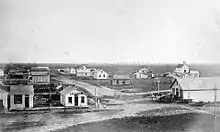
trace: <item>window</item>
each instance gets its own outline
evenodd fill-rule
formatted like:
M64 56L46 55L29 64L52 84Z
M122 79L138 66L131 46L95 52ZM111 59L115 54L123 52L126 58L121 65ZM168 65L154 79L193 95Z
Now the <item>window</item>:
M105 77L105 74L102 76Z
M14 104L22 104L22 95L14 95Z
M68 103L71 103L72 105L72 97L68 97Z
M99 77L101 77L101 74L99 74Z
M85 103L85 97L83 95L81 98L81 103Z

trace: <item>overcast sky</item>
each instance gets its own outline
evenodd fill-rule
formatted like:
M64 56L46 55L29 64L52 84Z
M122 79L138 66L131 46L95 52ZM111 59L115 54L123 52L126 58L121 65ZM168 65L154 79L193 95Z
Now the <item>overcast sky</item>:
M0 0L0 62L64 62L71 63L102 62L132 61L149 62L159 62L163 63L174 62L181 62L184 60L188 62L220 62L220 0Z

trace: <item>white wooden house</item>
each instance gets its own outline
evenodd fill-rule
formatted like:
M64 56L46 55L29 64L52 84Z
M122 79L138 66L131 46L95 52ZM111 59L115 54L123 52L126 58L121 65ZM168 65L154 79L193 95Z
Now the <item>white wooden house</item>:
M33 100L34 92L33 85L11 85L10 88L10 93L9 91L10 97L10 107L9 109L11 110L16 109L20 110L28 108L32 108L33 106Z
M10 87L8 86L0 85L0 111L3 110L9 109L8 108L8 97L9 93L10 89L9 91Z
M185 65L187 64L185 63L181 64L178 64L174 71L176 73L189 73L190 71L190 70L189 66Z
M99 69L95 71L93 77L96 79L108 79L108 73L103 70Z
M76 76L79 77L93 77L94 73L96 69L92 69L85 67L87 66L82 66L81 68L77 68L76 71Z
M61 104L63 104L65 106L69 106L84 107L88 107L88 102L87 95L83 92L77 87L74 86L74 85L70 85L66 87L60 92L60 100Z
M2 69L0 69L0 76L4 76L4 70Z
M216 88L218 89L217 92L217 101L220 101L220 77L207 77L205 78L176 78L174 82L172 84L170 88L171 88L171 92L173 96L174 96L179 100L187 100L189 99L196 102L200 101L207 102L214 102L214 97L215 91L212 89Z
M137 72L134 73L136 79L144 79L153 78L153 76L152 72L149 68L145 67L140 68Z

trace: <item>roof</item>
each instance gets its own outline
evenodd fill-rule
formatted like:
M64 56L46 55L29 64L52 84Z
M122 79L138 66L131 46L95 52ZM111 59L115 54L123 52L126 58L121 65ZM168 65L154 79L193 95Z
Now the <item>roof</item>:
M31 75L49 75L49 72L47 71L35 71L33 72L32 70Z
M220 89L220 77L204 77L200 78L176 78L176 82L177 80L180 86L183 90L210 90L214 88L214 87L218 89Z
M10 94L34 94L34 92L33 85L11 85L10 88Z
M0 85L0 91L2 91L8 93L10 92L10 86L6 85Z
M31 67L31 71L49 71L50 69L50 67Z
M191 70L190 73L196 74L195 73L199 74L199 71L195 70Z
M178 63L177 68L181 68L185 65L183 64L179 64Z
M113 75L112 79L113 78L114 79L131 79L129 75Z
M109 96L113 96L117 93L120 91L117 91L117 90L105 87L101 87L100 85L100 87L96 86L86 83L78 81L72 80L75 86L87 94L87 95L92 96L97 96L99 97L107 95Z
M78 88L73 85L70 85L68 86L61 91L60 94L65 95L69 94L70 92L77 93L82 93Z

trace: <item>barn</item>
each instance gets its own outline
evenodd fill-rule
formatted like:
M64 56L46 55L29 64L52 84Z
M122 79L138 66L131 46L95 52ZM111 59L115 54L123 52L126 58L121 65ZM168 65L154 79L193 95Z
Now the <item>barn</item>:
M175 99L180 100L189 100L189 99L195 102L201 102L199 101L206 102L214 102L214 97L216 92L217 96L217 101L220 101L220 77L203 77L201 78L176 78L172 84L170 88L171 88L171 92Z

